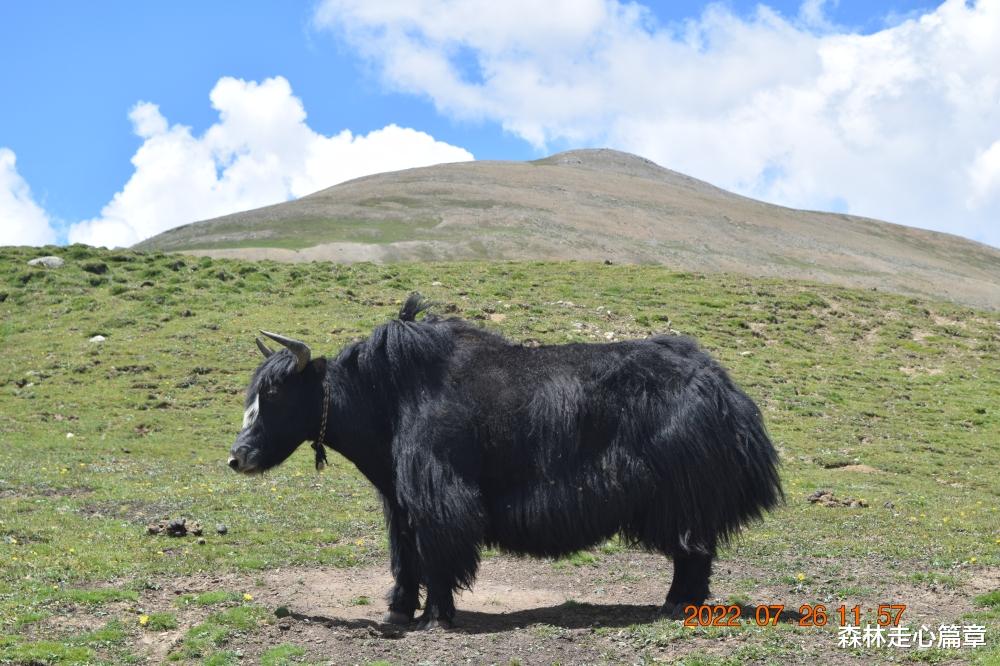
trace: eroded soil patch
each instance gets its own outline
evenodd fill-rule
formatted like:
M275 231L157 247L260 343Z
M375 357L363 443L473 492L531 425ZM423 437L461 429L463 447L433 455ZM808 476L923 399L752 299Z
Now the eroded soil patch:
M385 566L280 569L252 575L199 576L164 582L160 589L144 592L140 604L148 613L160 609L178 610L178 598L222 590L249 591L254 603L266 607L269 620L221 647L253 662L273 646L290 644L305 649L304 659L333 664L366 663L382 660L392 663L636 663L644 660L672 661L690 654L709 658L734 657L745 663L882 663L904 656L898 652L849 653L837 647L835 627L798 627L794 621L763 629L751 623L735 628L685 628L680 621L661 619L656 613L669 581L671 566L663 557L637 552L606 555L597 564L583 565L501 556L485 559L476 585L457 599L456 627L450 631L401 629L380 622L385 610L384 595L392 581ZM884 562L851 562L850 573L864 583L839 598L828 591L830 579L818 573L805 582L787 583L769 569L741 560L721 561L714 580L715 604L739 599L752 604L781 604L796 610L803 604L860 605L864 610L882 603L906 603L906 623L914 627L959 621L962 614L973 610L972 596L997 584L1000 570L979 569L950 588L902 581L886 575ZM144 636L139 649L156 662L175 651L183 638L183 630L203 620L213 609L185 605L178 613L182 630ZM828 573L844 563L814 559L808 565L809 570ZM283 618L273 617L278 607L289 611ZM760 581L746 594L747 581ZM969 653L954 653L960 661Z

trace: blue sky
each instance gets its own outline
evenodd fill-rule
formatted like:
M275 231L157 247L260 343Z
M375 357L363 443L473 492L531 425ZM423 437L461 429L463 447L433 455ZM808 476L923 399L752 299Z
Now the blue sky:
M672 113L666 118L628 116L610 100L596 102L586 115L571 116L550 106L510 110L538 89L482 85L481 71L506 71L535 58L532 69L583 91L584 100L607 73L583 68L580 62L600 63L628 49L629 38L658 37L679 58L708 61L719 51L718 62L703 62L687 77L735 76L725 67L736 67L735 83L730 88L741 88L742 68L754 69L755 51L741 50L733 43L771 38L782 45L803 43L787 55L805 62L838 35L872 37L935 10L938 3L895 1L786 2L765 3L778 18L761 18L761 4L740 0L708 6L706 2L644 2L639 19L604 17L579 34L598 45L582 51L571 41L555 59L542 38L457 26L452 34L436 34L428 19L371 12L368 6L350 0L322 2L6 3L0 11L0 148L16 154L16 165L9 169L18 202L27 197L65 243L70 225L102 216L127 215L137 207L102 211L138 174L131 160L150 137L137 136L131 112L139 102L154 103L165 127L188 126L194 141L221 120L208 95L224 76L257 84L281 76L307 115L305 126L320 138L349 130L355 138L395 124L430 136L438 147L415 160L450 154L441 145L470 152L476 159L530 159L568 147L614 145L728 188L794 206L837 208L960 233L1000 245L995 226L927 221L914 213L919 205L894 210L847 179L839 187L811 188L806 184L774 179L809 163L809 156L761 155L753 165L713 166L727 155L714 155L712 165L674 147L679 143L676 128L686 122ZM390 56L394 49L412 49L415 43L452 69L472 94L455 94L455 81L423 81ZM769 91L796 85L807 91L810 76L820 76L782 63L759 65L759 72L747 71L745 79L760 78L760 87L748 92L765 99ZM977 135L960 157L970 165L988 165L981 189L989 213L995 205L989 149L1000 133ZM729 123L746 113L720 88L717 123ZM255 198L228 197L201 214L179 210L176 215L210 216L226 205L260 204ZM678 94L654 98L648 104L698 96L699 90L677 88L684 83L672 82ZM225 169L238 156L255 149L239 147L215 164L221 178ZM955 206L935 212L939 220L967 213L959 210L963 192L954 194ZM403 25L407 35L396 42L372 41ZM685 33L694 30L705 42L684 52ZM677 104L695 118L705 114L694 101ZM274 189L280 199L301 195L294 185ZM151 187L140 182L126 198L136 202ZM621 94L633 94L656 81L637 81ZM915 104L924 99L915 93L897 104ZM160 226L191 221L165 217ZM966 205L980 195L964 192ZM654 68L636 75L656 78ZM921 96L935 86L918 87Z

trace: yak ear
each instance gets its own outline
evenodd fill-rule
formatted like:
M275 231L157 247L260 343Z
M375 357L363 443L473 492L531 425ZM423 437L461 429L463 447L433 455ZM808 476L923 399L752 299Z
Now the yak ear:
M264 342L258 337L255 340L257 346L260 351L265 358L269 358L274 352L266 346Z

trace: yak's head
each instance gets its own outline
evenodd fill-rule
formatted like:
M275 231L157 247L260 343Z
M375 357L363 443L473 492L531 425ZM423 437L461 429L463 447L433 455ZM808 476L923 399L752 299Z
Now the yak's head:
M288 458L303 441L316 438L319 428L324 397L323 384L326 363L321 359L311 362L311 351L305 343L261 330L264 335L286 347L278 351L271 351L259 338L255 341L265 359L256 370L246 394L245 410L242 428L231 448L228 463L233 470L248 474L259 473L278 465Z

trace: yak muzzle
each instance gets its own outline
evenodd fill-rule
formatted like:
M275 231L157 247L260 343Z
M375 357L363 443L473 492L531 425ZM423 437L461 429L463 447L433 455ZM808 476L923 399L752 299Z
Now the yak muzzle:
M236 445L231 449L228 461L228 466L234 471L245 474L252 474L259 471L258 466L252 459L252 451L250 447L246 445Z

